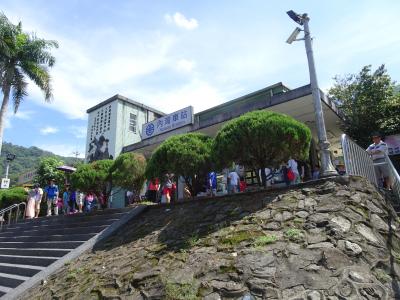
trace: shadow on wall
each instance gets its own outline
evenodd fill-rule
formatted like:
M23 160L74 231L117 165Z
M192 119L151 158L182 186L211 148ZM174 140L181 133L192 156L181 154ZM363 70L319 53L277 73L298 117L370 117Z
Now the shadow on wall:
M116 247L136 241L149 235L154 235L157 240L153 241L159 248L158 254L171 251L178 252L193 247L197 240L221 229L227 227L232 223L240 220L254 212L264 208L266 204L273 200L278 194L264 191L259 194L260 201L254 201L254 193L240 194L219 198L205 199L183 203L184 204L153 206L149 207L148 211L129 223L111 239L94 247L94 250L109 250Z

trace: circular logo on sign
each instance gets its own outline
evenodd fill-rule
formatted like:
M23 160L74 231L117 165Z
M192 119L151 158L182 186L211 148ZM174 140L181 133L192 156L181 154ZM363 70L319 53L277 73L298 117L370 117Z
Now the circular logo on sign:
M148 124L146 127L146 134L147 136L151 136L154 132L154 124L150 123L152 124Z

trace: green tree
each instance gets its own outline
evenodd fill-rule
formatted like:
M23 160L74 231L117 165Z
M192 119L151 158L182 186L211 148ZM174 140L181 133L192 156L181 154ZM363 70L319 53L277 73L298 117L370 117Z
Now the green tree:
M220 168L229 166L234 162L256 170L271 166L275 166L291 157L297 159L306 159L308 156L311 137L310 129L305 125L286 115L268 111L252 111L232 120L222 127L215 137L214 146L214 156ZM265 175L262 171L262 182L265 186Z
M387 72L384 65L382 65L372 72L370 65L363 67L359 74L351 74L341 77L336 75L334 86L328 92L330 97L334 98L337 105L344 119L343 128L344 132L350 135L356 142L365 147L371 143L370 135L374 131L379 131L385 135L400 133L400 94L397 92L395 84Z
M100 160L89 164L82 164L78 166L76 171L71 174L71 183L74 188L77 188L86 193L92 192L98 196L103 195L107 200L111 194L112 186L112 179L111 168L113 164L113 160Z
M65 178L65 173L57 169L57 167L63 166L64 162L56 157L43 157L40 161L35 180L42 188L48 185L49 180L54 179L55 183L61 188L64 184Z
M132 153L125 153L118 156L115 160L110 170L112 174L113 182L114 185L135 192L135 196L138 196L143 185L145 181L146 159L142 154L136 153L130 152Z
M27 94L27 78L34 82L44 93L45 101L50 101L52 96L52 92L48 67L52 67L55 63L55 59L48 50L58 47L57 41L46 40L39 38L34 34L26 33L22 31L22 24L15 25L11 23L3 13L0 13L0 82L3 95L3 99L0 111L0 153L3 137L4 123L6 118L10 97L12 96L14 107L14 112L16 113L22 100Z
M192 195L197 194L199 183L212 168L211 163L211 159L212 139L205 135L198 133L189 133L171 137L164 141L153 153L147 165L146 174L147 178L163 178L164 174L171 173L183 177Z

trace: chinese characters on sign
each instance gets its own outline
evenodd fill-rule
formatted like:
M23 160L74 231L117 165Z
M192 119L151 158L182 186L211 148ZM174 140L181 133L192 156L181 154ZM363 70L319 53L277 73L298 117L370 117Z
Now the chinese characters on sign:
M180 110L160 118L148 123L144 124L142 130L142 139L146 139L175 129L181 127L185 126L189 124L193 124L194 119L193 116L193 106L188 107Z

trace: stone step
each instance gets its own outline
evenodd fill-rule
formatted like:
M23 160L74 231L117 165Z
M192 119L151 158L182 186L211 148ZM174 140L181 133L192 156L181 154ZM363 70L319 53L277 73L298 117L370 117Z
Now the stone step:
M121 218L127 212L118 212L116 213L110 213L102 215L82 214L71 215L63 216L64 215L59 216L43 217L35 219L26 219L21 221L16 224L10 225L11 228L16 225L21 226L28 226L42 225L46 224L48 225L61 224L74 223L83 222L87 222L96 220L117 219Z
M61 249L65 248L67 249L71 249L75 248L79 246L84 242L82 241L63 241L61 242L0 242L0 248L16 248L20 249L29 248L52 249Z
M93 233L89 233L61 234L57 234L47 235L46 232L42 232L42 234L22 236L0 236L0 242L38 242L61 241L84 241L88 240L101 230L96 230L97 231Z
M45 267L18 264L0 263L0 272L10 274L31 277L33 276L45 268Z
M14 231L7 231L0 233L0 238L3 237L13 237L18 235L23 236L34 236L61 235L71 235L76 234L81 232L87 234L97 233L101 231L109 225L99 225L101 226L97 226L85 227L85 228L81 230L80 228L63 228L61 225L59 228L53 229L49 229L47 230L46 228L35 230L30 230L28 229L24 230L20 230L16 232Z
M0 296L2 296L11 291L12 289L12 288L0 286Z
M26 249L10 248L0 248L0 255L11 255L26 256L30 256L57 257L61 257L65 255L74 249L38 249L30 248Z
M98 220L83 222L77 222L62 224L63 229L64 228L83 228L95 226L105 225L109 225L118 220L118 218L109 218L102 220ZM19 230L24 230L28 229L32 230L45 229L43 228L50 229L55 229L60 228L60 224L46 224L36 225L30 224L29 226L25 224L20 225L20 223L16 223L18 224L9 225L11 226L7 228L7 232L11 231L15 232Z
M4 273L0 273L0 285L3 286L13 288L17 287L19 285L29 278L24 276L8 274Z
M49 265L58 259L57 257L47 257L27 256L7 255L0 255L0 263L19 264L31 265L36 266L41 266L45 267Z

